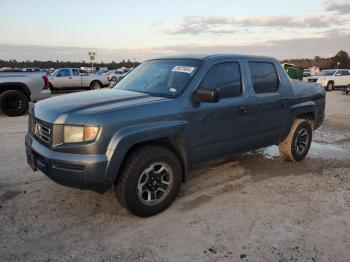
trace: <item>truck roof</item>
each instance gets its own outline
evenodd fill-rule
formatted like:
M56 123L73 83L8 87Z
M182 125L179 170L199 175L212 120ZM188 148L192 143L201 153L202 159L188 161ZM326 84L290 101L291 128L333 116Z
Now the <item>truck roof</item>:
M272 60L276 60L276 59L272 57L262 56L251 55L233 54L185 54L183 55L170 56L155 58L157 59L151 59L149 60L166 59L196 59L200 60L217 59L233 58L234 59L255 59Z

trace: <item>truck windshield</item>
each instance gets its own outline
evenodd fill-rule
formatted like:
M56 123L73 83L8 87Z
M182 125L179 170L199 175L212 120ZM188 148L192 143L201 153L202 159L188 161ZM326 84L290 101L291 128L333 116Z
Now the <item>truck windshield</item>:
M319 76L330 76L334 75L336 71L334 70L329 70L325 71L322 71L317 74Z
M136 68L117 84L114 88L150 94L151 95L171 98L181 94L188 84L201 64L201 60L191 59L162 59L158 60L152 60L144 62Z

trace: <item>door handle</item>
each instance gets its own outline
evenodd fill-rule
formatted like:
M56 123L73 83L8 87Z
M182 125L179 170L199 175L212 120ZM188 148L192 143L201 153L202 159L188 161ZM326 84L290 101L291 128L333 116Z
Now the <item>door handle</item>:
M69 79L72 79L72 77L69 77Z
M248 113L248 107L244 106L240 106L238 109L239 116L240 115L242 116L245 115Z
M289 100L281 100L281 107L284 108L288 107L289 105Z

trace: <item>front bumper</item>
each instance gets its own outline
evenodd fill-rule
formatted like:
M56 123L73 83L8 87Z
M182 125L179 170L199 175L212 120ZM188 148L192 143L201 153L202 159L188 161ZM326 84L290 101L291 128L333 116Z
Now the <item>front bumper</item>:
M31 152L34 157L35 167L51 179L59 184L75 188L91 190L102 193L108 190L112 185L111 180L107 177L106 172L108 160L106 155L87 155L56 152L45 146L39 142L28 133L25 139L25 144L27 155Z

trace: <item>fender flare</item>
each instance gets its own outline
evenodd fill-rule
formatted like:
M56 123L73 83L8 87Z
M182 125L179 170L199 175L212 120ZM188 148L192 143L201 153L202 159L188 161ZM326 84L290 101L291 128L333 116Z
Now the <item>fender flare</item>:
M15 90L22 91L29 99L30 100L31 93L27 85L23 83L19 82L8 82L4 83L1 83L0 86L0 94L5 91L8 90ZM1 89L4 88L5 88L5 90Z
M146 124L142 124L131 126L118 130L113 136L110 141L107 152L108 164L106 170L106 175L107 183L114 183L118 176L120 169L127 154L132 147L138 144L154 140L156 139L169 138L178 136L183 138L187 125L187 121L164 121L160 122L155 122ZM187 170L187 158L180 160L184 161L184 176L186 176Z
M103 84L101 80L98 79L94 79L90 81L89 87L91 87L92 83L94 82L98 82L102 85L100 86L103 86Z
M282 136L282 140L287 136L293 124L294 120L295 119L300 115L310 114L310 113L314 115L314 117L315 121L317 118L316 113L317 115L316 104L314 101L305 101L307 102L297 103L290 107L290 111L288 119L286 124L285 129Z

